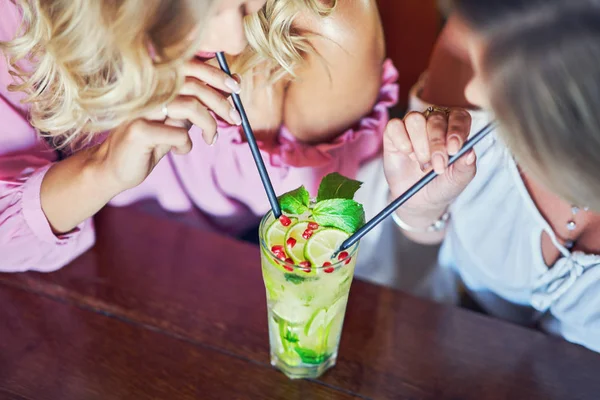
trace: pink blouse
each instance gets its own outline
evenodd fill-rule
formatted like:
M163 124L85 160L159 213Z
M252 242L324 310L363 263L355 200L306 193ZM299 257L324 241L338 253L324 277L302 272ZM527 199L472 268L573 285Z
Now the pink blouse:
M28 108L21 104L22 94L7 91L7 87L11 80L4 57L0 61L0 180L0 271L51 271L62 267L94 244L93 220L85 221L72 232L58 237L53 234L40 205L40 187L45 174L58 157L36 133L27 120ZM184 156L168 154L142 184L115 197L110 204L121 207L145 199L156 199L167 211L182 212L198 209L214 227L228 233L239 233L253 226L270 208L248 146L242 139L241 128L220 122L219 139L213 148L208 146L202 141L200 129L193 127L190 132L194 146L192 152ZM321 177L334 171L353 178L362 164L380 153L383 131L388 120L388 108L396 104L398 97L397 72L391 61L386 60L382 70L382 85L377 103L372 112L355 126L328 143L309 145L299 142L285 127L281 128L277 143L273 145L260 144L262 155L277 193L282 193L304 184L314 194ZM19 13L9 0L0 0L0 40L12 40L19 23Z

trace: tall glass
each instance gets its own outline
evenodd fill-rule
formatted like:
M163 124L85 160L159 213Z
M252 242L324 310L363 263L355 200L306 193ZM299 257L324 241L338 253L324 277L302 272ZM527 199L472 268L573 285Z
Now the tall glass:
M356 262L358 244L347 251L347 257L330 266L317 268L311 268L310 272L301 266L287 263L278 259L270 250L264 239L266 230L275 219L270 211L262 220L260 228L261 257L262 269L267 298L271 364L293 379L316 378L335 365L336 361L348 297Z

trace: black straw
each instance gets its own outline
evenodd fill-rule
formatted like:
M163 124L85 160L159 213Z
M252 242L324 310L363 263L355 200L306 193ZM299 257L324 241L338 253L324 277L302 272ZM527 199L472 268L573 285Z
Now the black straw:
M239 95L235 93L232 93L232 98L236 108L241 116L242 122L242 126L244 131L260 176L262 182L265 189L275 218L279 218L281 215L281 209L263 160L247 116ZM216 55L218 62L221 68L227 75L232 76L224 54L225 53L219 52Z
M345 250L351 247L380 223L394 212L428 184L436 178L438 174L434 171L431 171L379 213L345 241L342 244L336 255ZM486 136L496 128L496 122L492 121L483 128L469 140L463 146L460 151L449 159L448 166L453 164L470 150Z

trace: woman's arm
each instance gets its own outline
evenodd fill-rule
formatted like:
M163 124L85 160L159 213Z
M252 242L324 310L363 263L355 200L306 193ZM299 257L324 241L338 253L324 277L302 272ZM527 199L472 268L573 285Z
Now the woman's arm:
M23 271L27 270L50 271L60 268L92 246L94 239L94 232L91 220L79 219L74 223L69 223L68 234L58 235L54 233L42 209L41 188L48 171L56 163L56 155L38 135L34 128L29 124L27 107L20 103L23 93L8 92L7 87L11 80L4 54L0 53L0 256L0 271ZM20 23L20 16L14 4L9 1L0 1L0 42L12 39ZM76 212L67 202L57 201L56 206L71 219ZM71 185L71 181L80 172L79 168L68 176L57 177L64 183L63 187Z
M455 16L451 16L448 21L438 39L431 57L427 72L427 77L419 94L420 100L425 103L448 107L473 108L465 98L464 91L472 75L472 71L469 60L467 50L463 45L465 41L463 37L465 33L461 25ZM407 211L404 207L396 212L399 219L415 230L408 230L401 228L406 236L417 243L428 244L438 244L445 238L445 230L426 232L425 229L442 216L446 212L445 208L434 209L418 213ZM408 110L420 112L425 110Z
M420 94L422 100L428 103L448 107L458 107L472 109L473 107L465 98L465 89L473 74L470 64L468 53L464 44L466 43L464 25L460 24L456 16L451 16L446 24L437 41L430 60L427 72L427 78Z
M70 233L61 235L54 233L42 209L41 186L49 168L56 164L56 154L43 141L38 138L35 130L28 122L24 110L8 99L9 93L5 92L6 86L2 86L2 63L0 62L0 147L0 271L23 271L27 270L50 271L60 268L89 248L94 243L94 234L92 222L83 218L68 229ZM66 215L75 212L67 203L57 203L57 207L62 209ZM67 187L76 174L62 177Z

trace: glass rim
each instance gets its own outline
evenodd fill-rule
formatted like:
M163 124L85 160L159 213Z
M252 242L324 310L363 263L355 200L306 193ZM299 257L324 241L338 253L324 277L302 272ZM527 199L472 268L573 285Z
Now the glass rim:
M275 253L268 247L262 233L266 228L266 221L273 215L273 211L269 210L262 218L259 228L259 240L261 249L267 252L267 255L272 257L278 263L283 266L287 266L304 272L305 267L279 259ZM328 268L336 268L344 265L356 255L360 242L356 242L350 249L345 250L348 254L348 256L329 265L325 266L311 266L311 269L320 270Z

